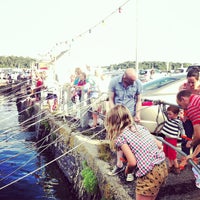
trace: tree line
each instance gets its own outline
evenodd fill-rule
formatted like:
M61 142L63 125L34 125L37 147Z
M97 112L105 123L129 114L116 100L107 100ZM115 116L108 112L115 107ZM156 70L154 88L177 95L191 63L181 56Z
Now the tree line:
M34 63L34 66L37 62L36 59L28 57L24 57L20 56L21 57L13 56L0 56L0 68L30 68ZM180 63L155 61L146 61L144 62L140 62L139 65L139 69L157 69L161 71L166 71L175 70L182 67L185 68L193 64L189 63ZM135 61L127 61L122 63L117 64L113 64L108 66L103 66L101 67L109 70L112 70L125 69L130 67L135 69L136 63Z
M29 57L25 57L19 56L21 57L13 56L0 56L0 68L24 68L22 69L26 68L30 68L36 61L37 60Z
M179 63L169 62L151 61L144 61L146 62L142 62L138 63L138 68L141 69L157 69L161 71L168 71L175 70L179 68L186 68L191 65L193 64L189 63ZM127 61L119 64L115 64L108 66L103 67L110 70L112 70L125 69L130 67L131 68L135 68L136 66L136 62L134 61Z

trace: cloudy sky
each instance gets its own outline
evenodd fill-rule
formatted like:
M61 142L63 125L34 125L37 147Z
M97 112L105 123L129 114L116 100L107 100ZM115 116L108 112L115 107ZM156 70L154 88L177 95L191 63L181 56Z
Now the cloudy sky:
M200 17L199 12L200 4L200 0L0 0L0 23L1 27L0 38L0 55L6 56L11 55L37 57L43 57L50 54L56 54L61 51L67 49L71 50L65 55L64 64L77 66L86 64L98 66L104 65L108 65L131 60L132 61L136 60L136 51L138 56L138 61L162 61L185 62L200 63L200 52L198 48L200 45Z

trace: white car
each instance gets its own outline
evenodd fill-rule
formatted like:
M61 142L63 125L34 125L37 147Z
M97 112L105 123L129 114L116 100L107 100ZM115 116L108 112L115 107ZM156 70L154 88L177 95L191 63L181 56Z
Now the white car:
M162 77L148 82L143 84L143 92L142 96L143 104L141 112L141 124L148 128L149 129L151 133L155 133L156 127L165 120L165 114L163 113L162 106L161 102L163 102L167 104L167 105L171 104L176 105L176 95L179 91L179 87L185 82L186 82L186 75L184 74L178 74L180 75L175 75Z

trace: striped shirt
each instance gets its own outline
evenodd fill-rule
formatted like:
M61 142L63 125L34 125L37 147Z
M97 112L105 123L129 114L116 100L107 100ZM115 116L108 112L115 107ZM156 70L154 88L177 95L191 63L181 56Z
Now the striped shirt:
M181 120L179 119L167 119L169 120L165 121L164 125L161 131L161 133L165 135L168 138L174 138L178 139L180 137L180 133L181 135L185 135L185 131Z
M200 96L198 95L196 95L192 94L190 98L190 102L187 108L187 115L188 117L191 121L193 125L195 125L200 124Z
M160 149L158 147L155 141L155 139L153 135L143 126L139 125L135 125L130 128L128 127L124 129L123 133L118 136L116 140L116 146L120 148L123 144L127 144L136 158L137 166L137 170L136 175L137 177L141 177L145 175L153 169L154 165L159 164L165 160L165 156L164 152Z

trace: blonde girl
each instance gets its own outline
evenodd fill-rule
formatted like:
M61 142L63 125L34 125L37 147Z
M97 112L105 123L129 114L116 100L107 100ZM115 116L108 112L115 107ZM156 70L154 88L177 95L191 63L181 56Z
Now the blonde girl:
M116 105L106 114L105 123L105 127L112 145L112 147L118 148L122 151L125 156L127 160L127 166L125 172L125 174L131 173L132 169L136 167L136 174L137 179L136 184L136 200L155 200L161 186L165 181L168 174L167 167L165 159L165 155L162 149L162 143L156 140L154 136L143 126L134 124L130 111L126 107L122 105Z

